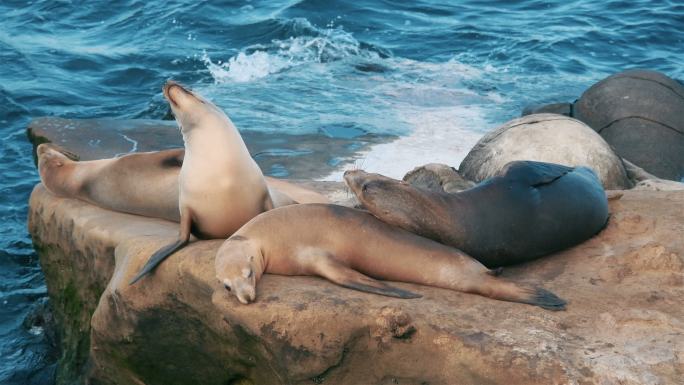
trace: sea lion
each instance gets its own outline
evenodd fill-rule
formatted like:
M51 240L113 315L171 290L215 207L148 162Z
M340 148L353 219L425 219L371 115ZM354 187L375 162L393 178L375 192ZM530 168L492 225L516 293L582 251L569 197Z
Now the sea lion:
M287 275L315 275L323 277L341 286L372 293L401 298L418 298L416 294L370 278L421 284L477 294L496 299L530 304L553 310L562 310L566 302L545 289L518 284L496 277L497 271L490 270L463 252L382 222L367 212L342 206L321 204L301 204L271 210L255 217L224 242L217 252L215 263L217 279L245 305L256 300L256 284L264 273Z
M80 199L106 209L133 214L164 219L178 222L180 218L179 209L179 175L185 152L182 148L151 152L133 153L114 158L85 161L78 161L78 156L52 143L42 143L36 149L39 172L42 184L53 194L64 197ZM280 179L264 176L275 208L296 203L330 203L326 197L318 193Z
M151 271L166 258L188 243L191 233L197 237L202 239L227 237L252 218L262 212L274 207L264 178L258 166L249 153L238 131L223 111L207 100L183 87L174 81L168 81L163 88L163 93L170 105L183 136L185 152L179 176L179 195L180 229L178 238L176 242L163 247L153 254L143 268L130 282L132 284Z
M39 175L44 186L53 194L64 197L80 199L106 209L168 220L178 222L180 218L178 206L179 198L178 177L184 149L132 154L116 158L88 161L77 161L65 154L64 150L52 144L45 143L38 146L37 155Z
M382 221L459 249L491 268L524 262L561 250L584 241L599 232L606 225L609 213L606 195L596 175L587 167L569 167L555 164L527 161L515 161L505 166L502 175L490 179L470 189L454 194L429 192L387 177L358 170L344 172L345 181L365 208Z
M573 116L589 125L611 145L617 154L658 177L678 181L684 181L684 85L660 72L643 70L629 70L612 75L598 82L585 91L574 104Z

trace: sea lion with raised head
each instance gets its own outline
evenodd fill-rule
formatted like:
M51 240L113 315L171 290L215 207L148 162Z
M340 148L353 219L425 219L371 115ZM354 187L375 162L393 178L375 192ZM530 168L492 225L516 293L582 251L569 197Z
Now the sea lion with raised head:
M568 167L556 164L527 161L515 161L506 165L499 176L489 179L470 189L454 194L430 192L378 174L370 174L360 170L347 171L343 178L364 207L382 221L459 249L491 268L524 262L579 244L602 230L607 222L609 213L606 194L599 180L590 168L582 167Z
M245 305L256 300L256 285L264 273L287 275L314 275L323 277L341 286L372 293L401 298L415 298L419 295L370 278L421 284L477 294L501 300L531 304L552 310L562 310L566 302L542 288L518 284L496 277L496 271L490 270L463 252L382 222L367 212L342 206L321 204L302 204L283 207L263 213L251 220L224 242L218 251L215 263L217 279Z
M131 285L151 271L167 257L188 243L191 233L200 238L226 238L256 215L274 207L266 183L260 169L250 155L238 131L228 117L215 105L173 81L168 81L163 88L163 93L170 105L182 132L185 148L185 153L179 176L179 199L180 227L179 236L176 242L163 247L153 254L140 272L131 281Z

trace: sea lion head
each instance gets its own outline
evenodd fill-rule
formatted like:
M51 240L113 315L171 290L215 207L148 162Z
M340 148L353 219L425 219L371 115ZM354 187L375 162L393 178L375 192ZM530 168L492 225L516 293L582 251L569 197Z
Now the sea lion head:
M38 169L41 181L46 188L54 194L62 196L69 196L67 192L72 181L62 177L62 171L70 166L78 157L74 154L56 145L49 143L43 143L38 146L36 150Z
M168 80L163 87L163 95L168 101L178 124L183 132L186 133L199 125L208 126L212 125L212 119L223 119L225 116L222 111L213 104L196 93L176 82L172 80Z
M438 199L431 198L429 192L420 190L403 181L399 181L379 174L368 173L362 170L349 170L344 173L344 178L346 183L364 207L375 216L385 222L412 231L419 231L418 226L427 219L422 213L428 213L432 210L440 211L437 205Z
M241 303L246 304L253 302L256 298L256 285L263 272L262 255L258 247L254 247L252 243L246 238L238 235L234 235L226 240L219 249L215 261L216 277L223 286L229 291L234 294Z

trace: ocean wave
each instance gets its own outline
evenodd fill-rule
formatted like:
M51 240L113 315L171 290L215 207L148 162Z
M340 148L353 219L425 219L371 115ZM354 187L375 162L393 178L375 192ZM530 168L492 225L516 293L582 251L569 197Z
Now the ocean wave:
M214 61L205 50L202 59L216 83L235 82L248 82L268 76L302 64L311 63L327 63L352 58L375 60L387 55L379 49L374 49L371 45L361 43L350 34L339 27L333 27L322 29L315 27L305 19L295 19L288 22L287 28L300 36L292 36L286 39L274 39L268 44L258 44L250 46L225 61Z

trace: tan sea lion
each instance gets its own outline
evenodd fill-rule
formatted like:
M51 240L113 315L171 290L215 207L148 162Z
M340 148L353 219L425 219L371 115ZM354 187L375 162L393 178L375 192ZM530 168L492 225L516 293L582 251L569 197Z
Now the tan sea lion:
M552 310L564 310L565 302L552 293L541 288L518 284L495 277L497 271L492 271L461 251L413 234L382 222L367 212L342 206L321 204L303 204L283 207L260 214L242 227L219 248L215 262L217 279L245 305L256 300L256 284L264 273L287 275L315 275L323 277L341 286L377 294L402 298L415 298L419 295L370 278L421 284L477 294L501 300L531 304Z
M160 218L177 222L181 219L178 206L179 199L178 176L183 156L183 149L131 154L116 158L87 161L76 161L65 155L62 149L51 144L46 143L38 146L37 150L38 168L42 184L53 194L64 197L80 199L106 209L151 217Z
M149 152L127 154L120 157L87 161L77 161L77 156L51 143L44 143L37 147L38 168L42 184L53 194L64 197L80 199L106 209L179 222L180 217L179 210L179 175L185 152L183 148ZM326 197L314 191L306 189L283 180L265 176L274 207L297 203L330 203ZM140 184L141 179L146 183Z
M582 167L570 167L548 163L517 160L506 165L500 175L467 190L453 194L430 192L378 174L370 174L360 170L347 171L344 176L346 182L365 208L382 221L459 249L491 268L528 261L583 242L603 229L609 217L607 198L600 181L590 168Z
M249 153L238 131L228 117L217 107L207 100L172 81L168 81L163 88L163 93L170 105L182 132L185 148L185 153L179 176L179 195L180 227L179 236L176 242L163 247L153 254L140 272L129 282L132 284L154 269L163 260L188 243L191 233L202 239L227 237L252 218L262 212L273 208L273 204L265 181L260 169Z

